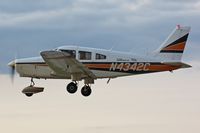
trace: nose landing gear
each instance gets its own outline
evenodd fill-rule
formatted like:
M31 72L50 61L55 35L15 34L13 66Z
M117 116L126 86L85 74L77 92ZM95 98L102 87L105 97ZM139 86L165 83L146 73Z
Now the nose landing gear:
M23 89L22 92L23 93L28 97L34 96L32 95L38 93L43 92L44 88L45 87L34 87L35 84L32 77L31 80L31 84Z

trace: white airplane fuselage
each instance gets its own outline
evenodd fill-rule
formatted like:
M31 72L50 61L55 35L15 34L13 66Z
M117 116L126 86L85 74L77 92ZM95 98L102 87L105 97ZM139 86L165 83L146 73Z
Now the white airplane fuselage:
M156 64L155 63L159 64L160 61L159 61L155 59L144 58L138 57L130 53L126 53L108 50L106 50L90 48L71 46L66 46L56 49L59 50L75 50L76 52L76 59L90 68L91 68L91 70L97 78L113 78L122 76L126 76L145 73L149 73L148 68L152 63ZM50 78L57 79L70 79L71 77L71 73L59 74L54 73L52 69L46 64L42 57L31 57L33 58L29 58L19 59L15 60L16 66L16 70L22 78L23 77L42 78L46 79ZM83 60L79 59L79 54L78 56L79 51L84 51L91 52L91 59L89 60ZM106 59L96 59L96 54L106 55Z

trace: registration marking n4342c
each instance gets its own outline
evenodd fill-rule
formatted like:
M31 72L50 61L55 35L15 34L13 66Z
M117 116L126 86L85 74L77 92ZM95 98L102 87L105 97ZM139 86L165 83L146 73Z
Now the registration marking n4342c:
M140 63L134 62L136 63L112 63L110 67L110 71L117 71L115 70L122 71L148 71L149 69L150 63L146 63L142 62Z

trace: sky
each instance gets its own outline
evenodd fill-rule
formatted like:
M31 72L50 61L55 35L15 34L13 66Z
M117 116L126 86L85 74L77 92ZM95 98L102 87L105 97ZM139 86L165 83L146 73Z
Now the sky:
M144 133L149 132L156 133L165 132L184 133L189 132L200 133L200 111L199 83L200 75L200 47L199 43L200 27L200 0L103 0L99 1L95 0L58 0L54 1L46 0L0 0L0 74L1 85L0 90L0 104L1 108L0 115L0 132L10 133L15 132L25 133L30 132L58 132L62 133L69 132L73 133L94 132L118 132L133 132ZM163 73L114 79L108 86L105 80L99 80L92 86L93 92L89 98L83 98L79 92L73 96L66 93L65 86L71 81L59 80L36 80L38 86L45 86L45 92L34 96L30 98L25 97L21 92L23 88L29 85L30 79L20 78L17 74L13 86L9 79L7 63L16 58L39 56L40 51L55 48L64 45L75 45L98 48L119 50L131 52L143 55L153 51L162 43L175 27L177 24L188 26L192 28L183 57L183 61L193 66L192 68L177 71L173 73Z
M0 58L1 62L0 69L0 73L7 73L8 71L7 63L15 58L22 58L26 57L39 56L40 51L54 48L65 45L74 45L99 48L108 49L112 48L115 50L130 51L136 54L145 54L154 50L162 43L175 27L178 24L192 27L192 29L184 55L184 60L190 61L193 60L198 61L200 56L199 53L199 36L200 0L166 0L168 1L160 0L103 0L99 1L91 0L58 0L54 1L44 0L37 0L37 2L32 0L0 0L0 44L2 47L0 50Z

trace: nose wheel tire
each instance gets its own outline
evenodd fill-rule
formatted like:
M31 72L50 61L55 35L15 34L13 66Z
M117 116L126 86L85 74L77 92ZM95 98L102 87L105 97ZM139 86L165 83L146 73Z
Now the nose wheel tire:
M33 96L33 93L25 93L26 96L29 97Z
M85 85L86 86L82 87L81 92L82 95L86 97L90 95L92 91L90 87L91 86Z
M73 82L72 82L68 84L66 90L67 88L67 90L70 94L74 94L77 90L77 84Z

